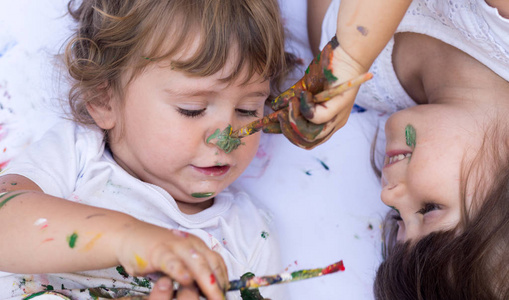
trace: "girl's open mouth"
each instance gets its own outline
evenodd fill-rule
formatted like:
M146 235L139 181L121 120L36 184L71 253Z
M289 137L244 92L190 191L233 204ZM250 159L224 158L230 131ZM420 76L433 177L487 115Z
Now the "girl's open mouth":
M203 174L209 176L221 176L225 174L229 171L230 167L229 165L221 165L221 166L201 167L199 167L193 166L194 169Z

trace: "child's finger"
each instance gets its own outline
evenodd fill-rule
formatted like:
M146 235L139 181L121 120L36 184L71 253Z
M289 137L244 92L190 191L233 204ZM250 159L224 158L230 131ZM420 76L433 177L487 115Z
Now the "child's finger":
M189 285L183 286L185 285L180 285L178 290L177 293L177 299L195 300L193 299L199 300L199 291L195 284L191 285Z
M222 268L216 265L210 266L209 260L213 253L210 249L206 248L203 252L199 252L195 249L191 248L186 259L186 264L193 276L199 288L202 292L209 300L218 299L222 299L224 298L222 289L218 283L218 280L214 272L218 272L220 277L224 277L221 270Z
M169 278L165 276L159 279L152 290L148 300L164 300L173 299L173 284L170 278Z
M220 289L224 291L227 287L228 283L228 274L226 266L223 259L220 254L214 251L209 251L205 254L208 256L207 259L209 263L210 268L211 268L216 281L219 286ZM211 280L212 282L212 277Z

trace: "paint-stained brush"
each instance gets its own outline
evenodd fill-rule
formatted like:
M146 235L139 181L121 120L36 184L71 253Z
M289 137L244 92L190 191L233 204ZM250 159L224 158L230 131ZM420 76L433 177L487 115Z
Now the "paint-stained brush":
M229 282L229 286L228 291L243 289L254 289L260 287L283 283L292 282L305 279L317 277L345 270L343 263L343 261L339 261L324 268L308 269L296 271L289 273L283 273L274 275L257 277L252 277L247 279L235 280Z
M358 77L315 95L313 99L315 103L321 103L327 101L336 96L337 96L354 87L356 87L369 80L373 78L373 74L368 72L363 74ZM236 139L242 138L253 134L259 131L270 124L273 124L278 118L278 114L282 111L280 110L266 116L263 118L254 121L234 131L230 134L231 138Z

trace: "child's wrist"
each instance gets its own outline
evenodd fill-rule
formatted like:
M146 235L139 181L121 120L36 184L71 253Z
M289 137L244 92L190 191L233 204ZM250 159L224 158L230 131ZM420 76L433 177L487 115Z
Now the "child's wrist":
M369 66L365 66L357 61L341 47L340 43L333 51L332 64L332 70L334 75L339 79L335 84L339 84L346 81L365 73L369 70Z

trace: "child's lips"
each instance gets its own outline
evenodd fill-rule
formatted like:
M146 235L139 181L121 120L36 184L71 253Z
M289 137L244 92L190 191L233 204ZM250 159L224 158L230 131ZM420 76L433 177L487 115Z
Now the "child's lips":
M207 176L221 176L225 174L229 171L230 167L229 165L221 165L221 166L201 167L193 166L194 169L203 174Z

